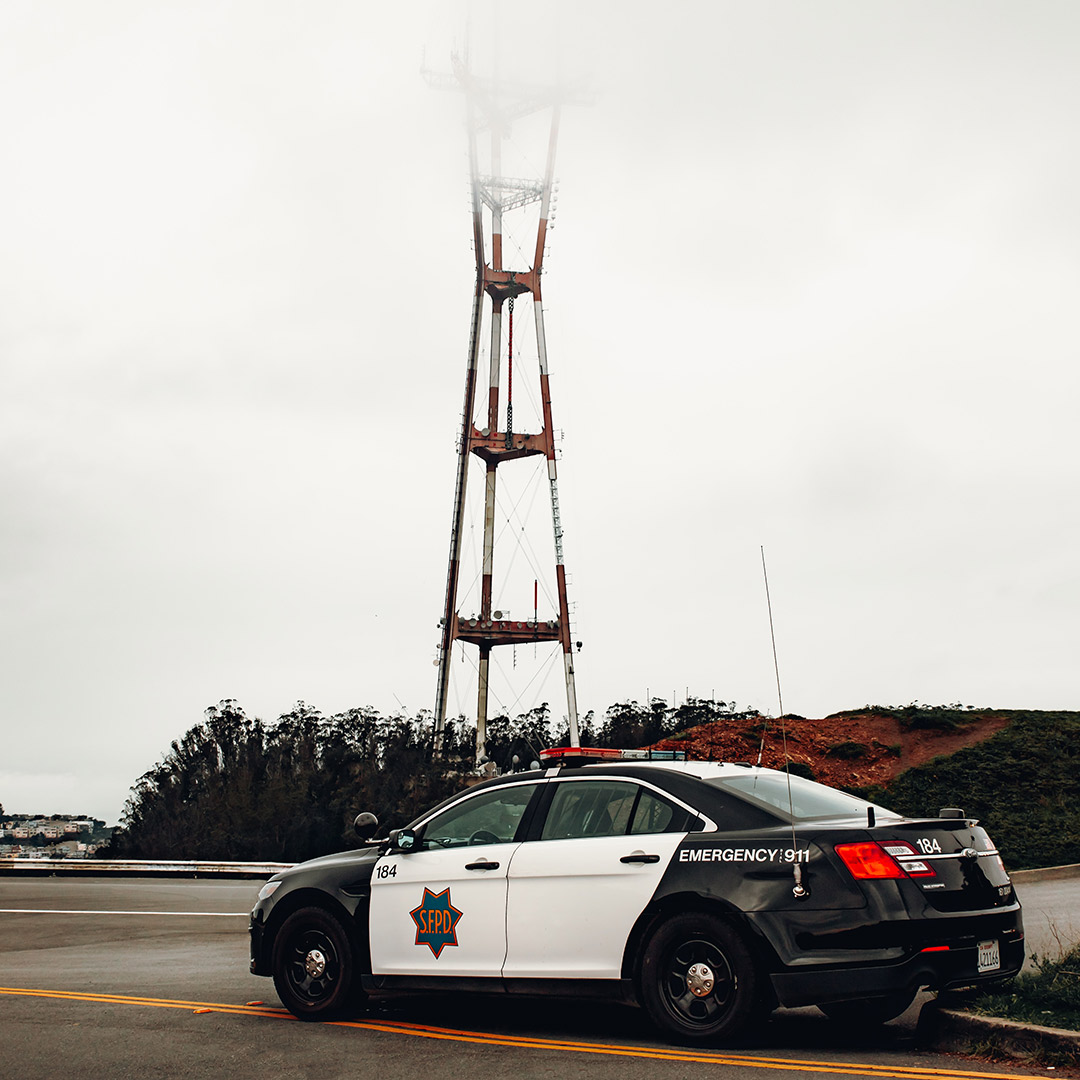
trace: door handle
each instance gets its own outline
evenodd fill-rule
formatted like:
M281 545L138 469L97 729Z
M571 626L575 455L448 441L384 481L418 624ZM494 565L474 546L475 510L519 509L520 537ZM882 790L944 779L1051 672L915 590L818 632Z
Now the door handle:
M496 861L479 860L465 865L465 870L494 870L499 868L500 863Z
M620 862L629 864L630 863L653 864L659 862L661 856L654 854L635 853L621 857Z

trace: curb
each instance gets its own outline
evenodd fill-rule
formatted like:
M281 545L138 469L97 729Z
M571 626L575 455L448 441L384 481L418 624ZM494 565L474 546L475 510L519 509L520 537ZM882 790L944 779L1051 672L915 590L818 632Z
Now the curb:
M1047 880L1070 879L1080 876L1080 864L1069 864L1053 867L1014 871L1009 875L1013 882L1023 883Z
M929 1049L969 1054L976 1052L979 1044L992 1046L995 1051L1015 1059L1023 1060L1050 1055L1064 1057L1071 1061L1080 1061L1080 1032L973 1014L930 1002L920 1011L915 1038L920 1045Z

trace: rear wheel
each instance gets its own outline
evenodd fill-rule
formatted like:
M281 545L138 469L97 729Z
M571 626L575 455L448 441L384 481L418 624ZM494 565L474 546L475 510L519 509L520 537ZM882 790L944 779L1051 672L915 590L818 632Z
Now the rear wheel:
M275 939L272 962L275 987L282 1002L298 1018L304 1020L325 1020L338 1017L359 1003L361 997L353 947L346 928L332 913L316 906L297 910L285 919Z
M862 1025L880 1025L899 1016L906 1011L916 996L916 990L906 990L883 996L821 1004L817 1007L833 1021Z
M647 943L642 959L640 986L642 1001L651 1018L660 1028L682 1042L730 1042L750 1035L763 1015L758 972L749 948L738 931L717 915L690 912L673 916L660 926Z

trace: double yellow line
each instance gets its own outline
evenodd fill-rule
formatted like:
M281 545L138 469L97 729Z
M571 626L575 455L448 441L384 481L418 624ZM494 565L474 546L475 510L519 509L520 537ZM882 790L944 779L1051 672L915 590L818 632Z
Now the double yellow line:
M671 1048L636 1047L525 1036L503 1035L439 1027L402 1021L358 1020L331 1022L337 1026L449 1041L537 1050L564 1051L641 1059L770 1069L786 1071L889 1078L896 1080L929 1080L934 1077L949 1080L1025 1080L1015 1074L947 1070L874 1064L775 1058ZM101 1004L132 1005L292 1020L293 1016L284 1009L267 1006L260 1002L242 1005L222 1003L40 989L0 987L0 994Z

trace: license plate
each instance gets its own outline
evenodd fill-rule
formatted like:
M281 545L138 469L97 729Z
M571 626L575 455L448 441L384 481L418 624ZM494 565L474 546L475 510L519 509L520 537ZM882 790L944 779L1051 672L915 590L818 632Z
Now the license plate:
M979 973L1000 970L1000 958L999 943L997 939L978 942L978 969Z

